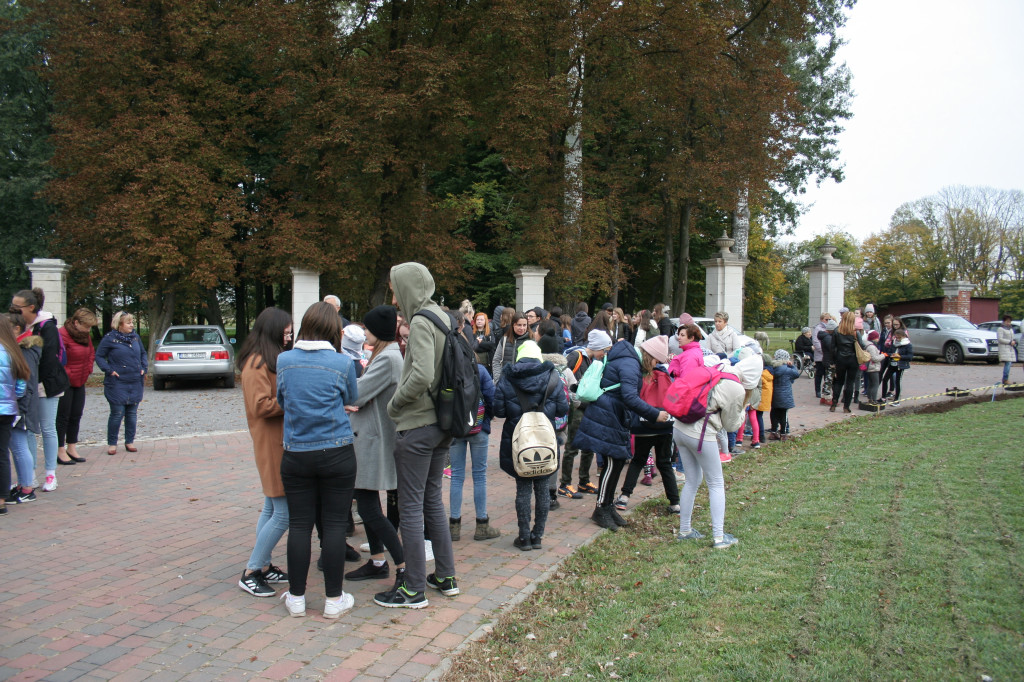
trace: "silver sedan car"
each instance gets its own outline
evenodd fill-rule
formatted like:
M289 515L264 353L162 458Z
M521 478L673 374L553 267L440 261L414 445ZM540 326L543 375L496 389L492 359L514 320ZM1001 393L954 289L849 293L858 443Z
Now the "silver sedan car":
M225 388L234 388L235 382L233 339L229 340L222 327L211 325L184 325L170 327L165 333L155 352L154 360L150 367L154 390L164 390L167 381L211 379L222 379Z

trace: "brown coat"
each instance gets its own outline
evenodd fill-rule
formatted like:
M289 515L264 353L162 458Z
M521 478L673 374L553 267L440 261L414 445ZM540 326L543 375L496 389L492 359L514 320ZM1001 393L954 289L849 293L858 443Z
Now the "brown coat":
M255 370L253 366L262 360L258 357L251 355L242 371L241 376L246 416L254 448L254 455L265 497L281 497L285 495L280 471L283 452L283 411L276 400L276 376L264 364Z

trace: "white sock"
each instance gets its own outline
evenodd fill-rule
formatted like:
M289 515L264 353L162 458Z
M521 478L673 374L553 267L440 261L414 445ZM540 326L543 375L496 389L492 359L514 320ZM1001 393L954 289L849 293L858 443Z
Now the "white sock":
M386 564L386 560L379 560L373 559L375 560L372 560L374 567L378 567L378 568L383 566Z
M56 477L55 476L56 471L54 470L47 470L46 469L45 474L47 477L52 476Z

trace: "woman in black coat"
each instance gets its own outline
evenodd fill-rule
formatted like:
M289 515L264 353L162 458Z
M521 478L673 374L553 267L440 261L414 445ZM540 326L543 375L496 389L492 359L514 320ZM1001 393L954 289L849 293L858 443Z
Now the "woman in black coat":
M549 478L557 472L544 476L525 478L517 475L514 468L512 452L513 433L524 412L516 389L523 394L524 400L539 406L542 401L544 414L554 423L555 418L567 415L569 407L564 389L553 364L542 360L539 346L534 341L525 341L518 349L516 362L506 366L495 388L494 411L496 416L505 418L500 442L500 467L516 480L516 506L519 534L512 544L523 551L541 548L549 508L550 496L548 486ZM535 500L535 520L531 530L531 494Z
M648 421L667 422L669 414L644 402L639 396L642 378L640 361L636 351L629 342L619 341L613 345L606 358L600 387L607 390L598 399L587 407L573 443L577 449L591 451L604 456L604 466L600 478L597 505L591 519L598 525L613 531L627 523L613 507L613 497L622 470L631 458L630 435L631 412Z
M851 311L846 311L842 316L840 324L833 334L833 346L834 360L836 369L830 411L835 412L839 399L841 386L844 412L851 413L850 404L857 391L856 383L859 363L856 356L856 346L860 344L855 326L855 314Z

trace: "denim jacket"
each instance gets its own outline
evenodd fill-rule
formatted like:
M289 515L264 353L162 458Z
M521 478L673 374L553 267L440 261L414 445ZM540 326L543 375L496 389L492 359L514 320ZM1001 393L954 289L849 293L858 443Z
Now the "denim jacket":
M358 396L356 371L352 359L338 352L327 342L313 341L298 341L294 349L280 353L277 362L277 400L284 412L283 447L290 451L307 451L340 447L354 442L354 434L344 406L354 404Z

